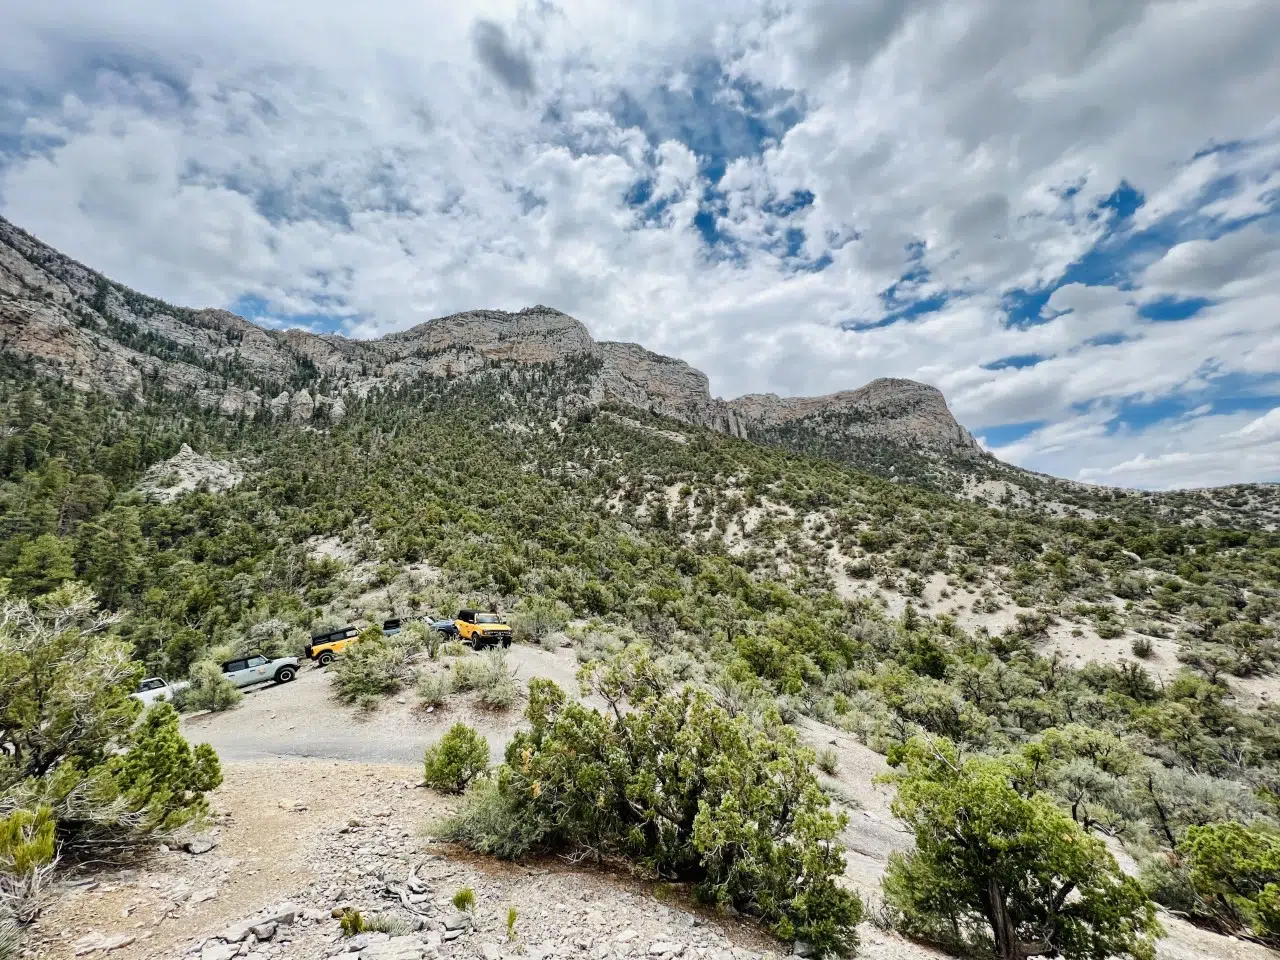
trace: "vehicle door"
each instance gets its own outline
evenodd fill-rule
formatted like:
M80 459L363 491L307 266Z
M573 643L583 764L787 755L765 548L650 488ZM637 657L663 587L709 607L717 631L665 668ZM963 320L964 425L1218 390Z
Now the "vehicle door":
M227 662L223 664L223 674L233 685L240 687L252 682L251 673L247 667L247 660L241 659Z
M248 659L246 672L249 676L245 684L251 684L261 682L270 679L269 668L270 661L264 656L255 656Z

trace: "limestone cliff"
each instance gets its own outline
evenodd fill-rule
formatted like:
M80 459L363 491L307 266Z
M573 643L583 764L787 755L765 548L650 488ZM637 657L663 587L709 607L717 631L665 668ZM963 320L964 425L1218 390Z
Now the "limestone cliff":
M932 453L978 453L973 437L953 419L939 390L908 380L878 380L860 389L811 399L753 395L727 401L712 397L707 376L681 360L655 354L634 343L595 342L581 322L555 309L539 305L515 312L477 310L445 316L371 341L330 334L264 329L228 311L179 308L117 284L51 248L0 218L0 350L84 390L137 395L147 381L233 416L269 415L299 422L340 420L347 412L343 396L365 396L383 384L420 377L468 378L490 366L513 367L575 363L590 382L564 409L615 402L737 437L808 448L792 439L844 442L884 441Z
M743 425L735 411L722 401L710 396L708 376L681 360L655 354L633 343L601 342L599 346L602 352L600 383L605 398L739 437L745 437Z
M980 447L967 430L954 419L941 392L934 387L911 380L880 378L859 389L812 398L783 398L773 394L747 395L728 402L728 406L756 431L793 424L828 433L838 433L847 438L881 439L901 444L957 453L977 453Z

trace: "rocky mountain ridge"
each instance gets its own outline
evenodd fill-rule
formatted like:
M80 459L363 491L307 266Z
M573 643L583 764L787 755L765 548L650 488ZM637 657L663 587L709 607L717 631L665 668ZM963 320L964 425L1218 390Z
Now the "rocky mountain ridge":
M229 311L181 309L116 284L0 218L0 350L83 389L137 395L147 378L168 391L187 394L229 416L266 414L301 421L345 416L344 395L363 395L400 379L470 376L493 365L581 364L591 379L582 401L589 406L612 401L735 436L765 439L768 429L784 423L810 423L825 433L847 431L849 437L885 441L938 453L977 455L976 441L953 418L940 391L909 380L878 380L860 389L812 399L754 395L727 401L712 397L707 376L679 359L661 356L632 343L596 342L581 322L551 307L536 306L513 313L481 309L443 317L373 340L265 329Z

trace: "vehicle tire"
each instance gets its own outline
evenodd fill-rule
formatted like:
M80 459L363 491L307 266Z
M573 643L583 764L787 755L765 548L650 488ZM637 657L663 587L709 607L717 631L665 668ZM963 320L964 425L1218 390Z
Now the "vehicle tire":
M509 648L512 642L511 638L504 638L501 644L504 649Z
M286 666L279 669L274 676L277 683L284 683L292 681L296 675L296 669L290 666Z
M336 657L331 651L326 651L317 658L317 662L320 666L325 667L332 663Z

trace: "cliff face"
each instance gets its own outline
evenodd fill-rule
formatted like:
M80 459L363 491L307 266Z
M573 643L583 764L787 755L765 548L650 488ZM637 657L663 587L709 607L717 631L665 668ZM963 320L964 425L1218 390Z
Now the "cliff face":
M934 387L911 380L880 378L859 389L814 398L783 398L774 394L748 395L728 402L728 406L756 430L793 424L830 435L836 433L848 438L882 439L901 444L954 453L979 452L978 444L965 428L954 419L941 392Z
M777 442L781 431L797 429L828 438L885 441L932 451L963 454L978 451L971 435L953 419L939 390L910 380L878 380L860 389L811 399L753 395L727 401L711 397L707 375L680 360L655 354L633 343L595 342L580 321L551 308L537 305L514 313L481 309L447 316L374 340L363 341L296 330L266 330L228 311L181 309L125 288L47 246L0 218L0 349L82 389L118 394L138 394L146 377L228 415L270 415L307 422L321 411L335 421L345 415L344 394L365 394L383 383L411 377L466 377L490 364L525 365L587 360L596 371L585 403L616 402L735 436Z
M605 398L739 437L745 437L745 429L739 417L725 402L711 397L708 376L683 361L653 353L631 343L601 342L603 363L599 382Z

